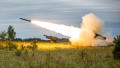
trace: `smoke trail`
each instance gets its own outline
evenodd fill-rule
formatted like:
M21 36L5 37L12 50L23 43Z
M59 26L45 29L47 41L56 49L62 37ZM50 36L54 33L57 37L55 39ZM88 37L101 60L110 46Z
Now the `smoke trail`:
M77 35L75 34L79 35L80 28L79 28L72 26L68 26L61 24L57 24L49 22L37 21L32 21L32 23L43 28L53 31L57 33L59 33L65 36L70 36L68 37L75 36Z

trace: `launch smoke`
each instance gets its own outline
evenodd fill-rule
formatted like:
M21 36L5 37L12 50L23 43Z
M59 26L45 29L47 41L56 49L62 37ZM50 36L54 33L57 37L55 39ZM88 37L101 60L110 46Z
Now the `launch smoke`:
M95 38L95 35L98 34L102 34L103 30L102 31L104 24L104 22L93 14L91 13L88 14L82 17L82 21L81 26L80 28L72 26L68 26L61 24L57 24L49 22L37 21L31 21L32 23L41 27L55 32L58 33L62 34L62 35L70 37L69 40L70 41L72 45L77 46L106 46L108 43L104 40L100 38Z
M77 46L103 46L103 45L101 45L102 43L101 41L104 41L105 42L104 40L101 39L95 39L95 35L96 33L101 34L102 33L102 29L103 29L104 23L102 20L97 17L93 14L92 13L88 14L82 17L82 24L81 24L81 28L80 29L81 29L79 36L78 36L77 40L76 39L74 39L74 37L72 37L70 39L71 42L73 45L77 45ZM95 40L101 40L101 41L95 41ZM101 42L100 44L99 42ZM96 44L97 42L98 44ZM105 46L105 45L104 45Z

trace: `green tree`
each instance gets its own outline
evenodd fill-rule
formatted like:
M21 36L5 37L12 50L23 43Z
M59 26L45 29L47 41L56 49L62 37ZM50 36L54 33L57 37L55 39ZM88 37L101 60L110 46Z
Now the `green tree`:
M1 40L4 41L6 40L7 33L4 31L2 31L0 35Z
M114 59L120 59L120 35L116 37L115 36L113 43L114 41L115 46L113 51Z
M16 32L15 32L13 27L10 25L8 28L8 33L7 31L8 37L8 41L9 39L13 40L15 38L16 34Z

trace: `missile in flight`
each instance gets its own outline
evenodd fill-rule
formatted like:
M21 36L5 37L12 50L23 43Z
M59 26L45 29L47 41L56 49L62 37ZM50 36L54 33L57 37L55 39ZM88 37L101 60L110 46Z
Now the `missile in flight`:
M23 19L25 18L21 18L19 19L24 20L30 22L31 22L31 20Z

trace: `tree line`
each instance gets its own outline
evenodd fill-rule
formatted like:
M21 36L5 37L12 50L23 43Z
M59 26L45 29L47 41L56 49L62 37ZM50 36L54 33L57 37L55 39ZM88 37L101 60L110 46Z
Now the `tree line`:
M9 25L8 30L7 28L7 33L5 30L0 33L0 40L3 41L9 40L14 41L31 41L35 40L44 42L48 42L50 40L44 40L40 38L27 38L23 39L19 38L14 38L16 37L16 33L13 27L14 26Z

